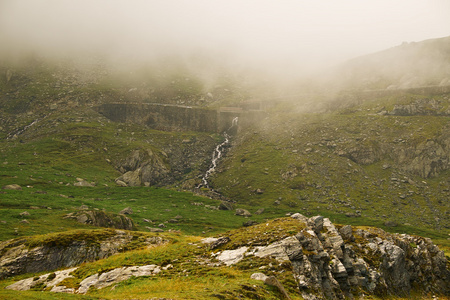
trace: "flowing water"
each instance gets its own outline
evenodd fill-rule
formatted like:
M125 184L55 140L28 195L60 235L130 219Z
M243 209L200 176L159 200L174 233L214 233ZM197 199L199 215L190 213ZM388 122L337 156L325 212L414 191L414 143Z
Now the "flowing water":
M211 162L210 167L206 172L202 179L202 183L198 186L198 188L203 187L210 188L208 181L208 179L212 173L214 173L217 166L218 160L222 157L225 147L229 144L230 140L230 135L228 134L232 129L238 125L238 117L236 117L232 120L232 124L229 129L224 132L223 135L225 139L224 140L224 141L216 146L212 155L212 159Z

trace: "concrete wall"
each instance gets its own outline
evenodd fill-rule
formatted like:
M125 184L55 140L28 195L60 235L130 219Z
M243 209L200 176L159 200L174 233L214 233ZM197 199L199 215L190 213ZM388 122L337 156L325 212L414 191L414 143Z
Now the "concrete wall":
M106 117L115 122L129 122L144 125L155 129L169 131L189 131L212 132L220 133L229 129L232 125L233 119L239 117L239 126L247 126L252 122L259 120L266 114L260 111L243 111L239 109L232 109L218 110L196 107L143 103L108 103L98 106L97 110Z

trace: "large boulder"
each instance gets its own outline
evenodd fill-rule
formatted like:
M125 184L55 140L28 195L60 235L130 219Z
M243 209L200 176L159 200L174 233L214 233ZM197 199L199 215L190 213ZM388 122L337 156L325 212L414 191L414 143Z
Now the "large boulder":
M117 168L124 174L117 178L115 182L124 182L129 186L154 185L168 179L170 171L169 167L164 162L162 158L149 149L138 149L140 150L135 150L127 157L118 163Z
M132 219L129 218L122 214L114 214L114 213L97 210L82 210L75 213L70 213L63 218L69 219L73 219L80 223L101 227L120 229L129 230L136 230L136 227Z

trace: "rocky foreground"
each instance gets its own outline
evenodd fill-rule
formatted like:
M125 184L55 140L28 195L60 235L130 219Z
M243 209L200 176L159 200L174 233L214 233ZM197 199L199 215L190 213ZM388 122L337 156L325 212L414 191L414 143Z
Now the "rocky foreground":
M360 297L365 295L410 297L412 294L426 297L435 295L450 296L450 272L447 259L442 251L427 238L402 234L390 234L376 228L356 228L332 224L329 219L319 216L308 218L298 213L288 218L279 219L229 232L218 238L208 238L185 246L197 248L196 256L189 259L199 265L206 265L211 268L234 268L244 264L248 265L248 282L263 281L265 284L275 286L282 297L289 299L294 289L305 299L337 299ZM79 243L67 243L55 248L51 251L42 252L42 245L25 250L23 245L9 241L3 243L1 259L2 263L1 270L4 277L23 269L18 264L30 262L25 258L39 249L46 261L60 260L62 253L71 253L72 257L61 264L51 266L73 268L22 280L11 284L6 288L17 290L39 289L56 292L89 293L90 287L99 289L116 284L133 276L169 277L175 275L183 261L176 259L162 265L153 264L115 268L106 272L87 275L83 278L78 278L78 284L74 287L64 287L64 279L74 277L75 265L83 261L82 255L92 253L87 250L89 243L84 244L85 251L73 251L72 247L80 248ZM107 250L108 245L115 249L119 247L113 240L120 236L122 241L128 234L121 231L115 231L101 243L102 254L99 258L105 257L116 252ZM293 277L287 284L277 280L285 270ZM156 247L161 244L162 239L150 241ZM48 263L42 265L43 269L32 271L39 272L48 267ZM286 285L290 282L295 282L295 289ZM91 255L85 257L84 261L93 260ZM13 265L16 271L6 270ZM98 248L99 244L92 245Z

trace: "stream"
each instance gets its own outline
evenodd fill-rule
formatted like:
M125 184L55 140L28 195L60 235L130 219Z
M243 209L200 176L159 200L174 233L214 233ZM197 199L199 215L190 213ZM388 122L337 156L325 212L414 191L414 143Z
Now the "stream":
M213 152L212 157L211 163L209 169L207 170L205 174L202 178L202 182L197 188L203 187L210 188L208 181L209 176L214 173L217 166L218 160L222 157L225 147L229 144L230 140L230 136L228 132L238 125L238 117L235 117L232 121L232 125L223 134L225 140L221 143L216 146Z

